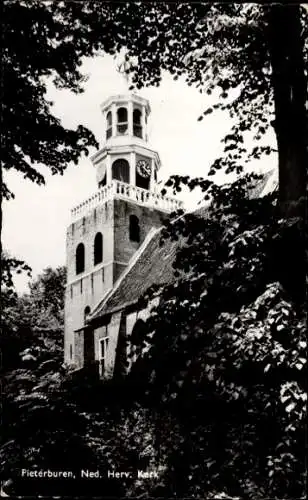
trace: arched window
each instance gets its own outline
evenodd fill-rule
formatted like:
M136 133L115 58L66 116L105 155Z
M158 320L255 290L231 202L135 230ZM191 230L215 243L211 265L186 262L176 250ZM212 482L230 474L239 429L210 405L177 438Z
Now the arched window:
M84 324L86 321L87 317L90 313L90 307L88 306L86 306L84 310Z
M145 347L144 341L145 343L145 323L142 319L138 319L135 324L132 331L130 338L130 353L131 361L134 362L136 361L138 357L142 354L143 348L144 347Z
M122 107L117 110L117 130L118 134L124 134L127 132L128 126L128 116L127 109L123 107Z
M79 243L76 250L76 274L80 274L80 273L84 272L85 266L85 249L83 243Z
M106 137L107 139L112 136L112 114L110 110L107 114L106 120L107 124L106 122L107 127L106 128Z
M137 216L133 215L131 215L129 219L129 237L131 241L140 242L140 231L139 220Z
M118 159L113 163L112 168L112 178L118 180L122 182L129 183L130 180L129 175L129 163L124 159Z
M100 232L96 234L94 241L94 265L98 265L97 264L102 262L103 258L103 237L101 233Z
M139 109L135 109L133 112L133 132L134 136L136 136L142 138L142 133L141 116L141 112Z
M133 122L140 125L141 123L141 111L138 109L134 109L133 114Z

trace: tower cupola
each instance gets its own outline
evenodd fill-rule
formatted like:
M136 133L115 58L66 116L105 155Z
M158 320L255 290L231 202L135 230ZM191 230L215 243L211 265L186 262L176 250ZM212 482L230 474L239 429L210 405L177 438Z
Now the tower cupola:
M104 129L103 146L92 158L92 162L96 169L96 176L99 189L110 185L114 180L138 188L149 191L154 191L157 178L157 172L161 165L159 154L148 145L148 119L151 110L148 100L133 94L127 95L117 95L110 97L102 103L101 108L103 116Z
M103 114L105 126L105 138L108 144L126 143L134 139L140 139L147 143L148 139L147 125L150 112L150 106L148 100L136 95L132 94L130 95L117 95L109 98L101 104L101 110Z

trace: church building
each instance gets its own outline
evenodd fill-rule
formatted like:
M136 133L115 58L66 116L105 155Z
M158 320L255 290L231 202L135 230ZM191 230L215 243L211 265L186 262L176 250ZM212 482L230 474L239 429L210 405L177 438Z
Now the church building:
M182 207L182 202L174 198L162 196L157 185L157 173L161 165L159 154L149 146L148 137L149 102L136 94L111 96L101 106L105 128L104 146L90 159L96 171L97 191L90 197L71 210L71 223L67 231L67 282L65 302L65 363L78 370L92 365L101 377L112 376L117 367L134 347L130 343L131 336L141 329L149 311L139 311L137 307L138 299L152 283L166 283L173 279L172 262L175 255L175 243L159 247L159 236L162 220L172 212ZM132 360L139 354L130 352Z
M157 173L161 165L159 154L149 146L147 129L150 110L149 102L137 95L116 95L106 100L101 107L105 129L104 145L91 159L96 170L97 190L93 195L72 210L72 221L67 231L67 281L65 305L65 363L75 369L93 368L99 377L104 378L129 370L131 365L142 353L134 339L140 338L152 305L140 311L139 298L154 284L162 285L171 283L176 279L172 266L178 247L183 243L167 240L162 247L159 243L163 219L168 218L170 213L182 208L182 202L174 198L162 196L157 185ZM261 197L277 187L277 172L272 170L267 172L251 194L252 197ZM208 212L206 206L194 212L203 218Z

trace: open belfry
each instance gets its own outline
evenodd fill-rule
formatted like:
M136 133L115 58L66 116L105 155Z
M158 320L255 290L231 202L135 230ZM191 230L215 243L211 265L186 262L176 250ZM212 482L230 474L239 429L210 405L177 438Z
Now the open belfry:
M157 173L161 165L159 154L150 147L148 141L148 122L151 109L148 100L134 94L112 96L102 103L101 108L105 128L103 147L90 158L96 171L97 191L89 198L71 210L71 223L67 231L67 282L65 308L65 362L79 369L92 362L100 363L100 372L103 376L108 358L110 367L114 366L119 335L112 335L108 333L107 323L111 324L115 321L110 315L104 322L105 329L102 334L102 325L96 321L99 331L86 326L90 317L118 285L130 266L135 262L155 230L162 225L162 220L171 212L181 208L181 202L173 198L162 196L157 185Z

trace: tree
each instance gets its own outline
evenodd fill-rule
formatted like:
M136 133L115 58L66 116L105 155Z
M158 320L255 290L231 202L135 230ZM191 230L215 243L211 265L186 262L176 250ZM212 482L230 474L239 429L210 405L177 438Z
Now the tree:
M32 2L8 1L3 6L3 69L2 88L3 92L2 127L5 132L2 138L2 162L5 169L15 168L28 178L42 185L44 178L37 165L42 164L50 168L53 174L63 172L69 161L77 162L82 152L87 154L89 146L98 146L92 134L80 125L76 131L66 130L52 114L51 103L46 100L46 77L50 77L58 87L81 93L84 78L79 70L83 57L101 53L115 54L125 47L127 53L125 71L132 74L133 86L140 88L144 85L159 85L163 69L171 72L175 78L185 74L188 83L209 94L219 88L222 100L203 114L219 109L227 110L237 121L225 139L225 155L215 160L208 174L213 174L218 169L225 168L227 172L241 172L246 161L271 152L270 146L260 145L248 152L243 140L248 133L252 134L257 142L272 124L276 132L279 161L279 177L280 211L287 216L303 214L303 203L299 202L305 198L305 171L307 163L307 122L305 104L307 98L305 66L307 62L307 12L298 5L286 5L226 4L166 2L148 5L141 2L116 3L74 2ZM3 195L9 197L11 192L3 182ZM195 179L186 181L191 187L197 183Z
M175 265L178 279L174 286L158 291L162 299L148 322L148 333L154 333L146 362L134 368L141 386L140 399L145 392L177 423L163 435L157 427L158 438L170 447L162 446L168 466L165 476L168 496L174 495L199 497L217 491L223 485L226 494L240 494L242 498L299 497L303 492L303 411L305 381L302 374L304 363L304 314L299 301L295 303L287 290L278 283L275 243L294 221L287 223L277 216L274 196L248 203L246 197L249 186L241 180L228 188L219 189L207 179L174 178L171 183L176 190L182 180L191 187L199 184L212 201L210 219L197 221L192 217L166 228L166 235L174 232L188 238ZM12 60L31 79L36 79L39 95L45 95L39 75L61 74L57 84L80 88L81 76L77 70L81 55L90 55L98 49L112 54L125 47L127 51L126 71L132 72L134 86L159 84L163 69L172 72L176 78L184 73L188 82L209 93L220 88L222 100L212 108L228 110L238 121L225 139L225 155L215 161L209 174L220 168L241 173L246 160L271 152L269 146L256 146L248 152L243 140L250 130L258 141L274 119L279 152L281 212L289 215L297 214L297 202L302 196L301 180L306 157L303 148L303 81L303 65L297 63L299 88L295 85L290 71L296 55L301 64L301 45L308 32L305 23L299 38L299 6L258 7L249 4L165 3L146 5L140 2L112 4L84 3L6 3L7 27L12 25L14 36L8 35L11 56L6 59L10 76L13 72ZM30 388L36 425L53 407L53 415L63 415L63 399L55 405L52 397L42 412L42 392L33 390L37 383L35 377ZM21 18L32 36L34 57L25 58L17 48L27 40L27 34L17 24ZM287 11L297 37L287 36L282 41L282 30L273 24L278 18L285 24ZM33 458L53 456L49 448L42 455L42 436L51 438L48 428L35 443L36 456L28 443ZM86 427L87 416L75 419L69 458L77 435ZM39 53L41 37L35 37L40 28L43 33L42 55L47 56L47 65ZM290 137L282 121L286 116L294 128ZM29 408L26 393L21 399L22 415ZM292 161L296 180L288 190ZM276 77L285 62L286 79ZM179 479L175 486L169 476L173 471ZM276 51L281 41L283 47L281 58ZM24 134L26 155L30 141ZM70 155L66 155L58 164L63 166ZM76 48L77 57L66 60ZM21 112L28 101L21 98ZM305 62L307 57L307 47L303 47ZM15 148L8 149L14 158ZM83 442L78 450L86 451ZM7 128L14 135L15 127ZM54 449L59 450L58 438ZM210 473L205 475L203 464ZM67 63L59 70L64 59ZM299 149L295 154L295 141Z
M46 100L46 77L50 77L59 88L67 87L74 92L82 92L83 77L79 70L82 56L91 56L94 52L94 47L82 35L82 29L78 22L78 6L61 3L34 1L30 3L21 1L5 1L3 8L2 69L3 73L2 84L2 165L5 170L15 169L27 178L39 184L44 184L44 177L37 165L42 164L49 168L53 174L62 173L70 161L77 162L82 153L88 154L88 148L97 144L92 133L81 126L74 130L65 129L52 113L52 103ZM12 195L4 182L1 193L8 198ZM75 20L71 17L73 12L77 13Z
M21 326L27 324L32 328L59 329L63 329L64 304L66 277L66 270L65 266L60 266L55 269L48 267L29 284L30 293L19 296L13 293L12 301L6 301L2 310L3 316L3 321L2 326L6 325L9 329L13 328L16 330ZM9 316L9 311L14 311L14 315L15 319L10 326L6 320ZM6 290L3 290L4 296L8 295Z
M29 298L34 308L38 312L38 316L42 318L39 321L40 324L44 324L46 329L48 324L54 323L58 325L58 328L63 328L64 320L64 304L65 296L66 274L66 266L60 266L55 269L49 268L44 269L43 273L38 276L36 280L30 283L30 291Z
M2 290L1 329L1 349L3 358L2 365L3 370L12 369L19 366L22 359L21 352L27 349L26 354L36 358L38 349L47 350L50 342L54 345L62 361L64 314L64 305L66 274L66 269L63 265L55 269L47 268L34 280L30 284L30 293L19 296L12 289L7 287ZM49 348L53 353L53 346ZM6 284L12 285L11 281Z
M305 117L307 45L307 11L299 5L274 5L162 2L149 6L138 2L103 4L92 2L76 3L56 2L44 3L36 1L30 3L13 1L4 3L3 98L3 127L7 132L3 139L4 154L3 161L4 169L16 168L35 182L42 183L44 178L31 164L41 163L50 167L53 173L62 173L69 161L77 161L82 152L87 152L89 146L97 145L92 134L82 127L75 131L66 131L51 113L50 104L45 98L47 76L52 78L57 86L70 88L73 92L81 92L84 78L79 69L83 56L91 56L101 51L111 54L127 48L125 71L132 74L133 86L158 85L164 69L170 72L177 78L184 73L188 83L210 94L216 88L221 90L220 97L227 101L218 103L214 108L226 109L239 120L226 138L225 159L216 159L210 171L226 166L227 171L243 171L243 160L269 153L271 148L262 146L248 153L242 142L246 131L254 132L257 141L272 123L276 131L279 158L281 206L288 202L297 201L303 194L301 182L307 161L306 142L307 121ZM232 92L235 88L240 92L235 98ZM292 162L292 177L288 167Z
M308 135L306 104L307 98L308 27L308 12L299 5L267 5L245 4L160 2L150 7L137 1L129 3L109 6L109 11L100 12L97 20L102 24L110 15L114 20L116 28L112 35L112 46L114 50L126 49L125 72L132 75L132 88L140 88L144 85L159 85L163 70L169 71L175 79L184 74L187 83L210 95L220 91L218 102L204 112L200 119L217 109L228 111L235 122L224 139L224 155L214 161L208 173L209 177L222 168L227 173L241 173L253 158L260 158L271 153L273 148L259 142L273 126L277 139L279 182L279 214L288 218L300 217L302 225L291 225L277 249L277 259L280 263L280 279L296 298L304 299L305 280L303 269L306 257L304 232L306 187L306 172L308 161L307 139ZM175 175L166 183L179 192L181 183L193 188L199 184L206 193L212 184L207 181L207 188L203 178L192 179ZM248 150L245 139L251 135L254 141L253 147ZM92 30L98 30L95 23Z
M279 187L281 212L285 215L303 214L303 201L305 197L305 171L307 163L307 120L305 106L307 98L307 76L304 68L307 63L307 12L299 5L213 4L205 2L201 3L161 2L150 7L139 2L131 2L126 4L112 5L107 16L113 16L116 30L113 34L112 42L115 51L125 47L127 51L125 71L132 74L133 87L140 88L144 85L159 85L163 70L167 70L176 78L185 74L188 83L209 94L219 88L221 101L212 108L205 111L205 115L215 109L227 110L237 120L230 133L225 138L225 156L216 160L209 171L210 175L222 167L228 172L241 172L245 162L271 152L270 146L255 146L251 151L247 151L244 140L247 133L253 133L255 141L259 141L272 124L276 133L279 162ZM106 11L99 13L101 23L106 20Z
M305 26L301 26L300 17L300 7L290 5L286 6L277 4L272 6L268 14L268 29L269 51L272 70L272 80L275 108L275 121L274 126L277 139L279 162L279 189L281 210L283 215L296 215L300 213L296 207L296 202L300 202L302 211L304 210L306 192L305 187L308 158L307 140L308 134L308 126L306 106L307 98L307 52L303 56L303 41L308 42ZM306 41L302 35L302 30L306 36Z
M82 92L83 75L79 71L82 56L91 56L95 52L94 41L90 44L86 29L84 34L77 14L84 9L79 5L60 2L42 2L35 0L30 2L9 0L4 2L2 9L2 33L1 124L1 195L9 200L13 195L2 176L2 170L17 170L23 177L41 185L45 182L41 166L45 166L54 174L62 174L70 161L77 163L82 153L88 154L89 148L97 145L94 135L81 125L75 130L66 129L52 113L52 103L46 99L46 78L50 77L59 88L69 88L74 92ZM2 264L8 270L4 273L10 273L9 265L15 268L26 264L15 259L4 260ZM0 217L0 233L2 229L2 211Z
M174 267L177 278L174 284L164 287L154 286L139 303L142 308L153 298L160 297L160 303L152 309L141 344L150 348L135 365L130 377L132 385L136 387L136 396L151 406L171 412L176 417L180 432L169 429L169 436L162 435L162 441L168 440L166 454L169 474L178 479L176 485L168 483L167 496L199 497L223 490L226 495L247 499L264 498L300 498L305 492L305 452L303 444L307 383L304 373L306 363L305 306L296 304L277 280L276 255L272 243L288 229L288 224L277 215L275 209L277 194L272 194L262 199L248 199L255 181L253 175L250 180L240 179L228 187L212 188L212 202L206 218L192 213L165 225L162 238L180 238L181 242Z

